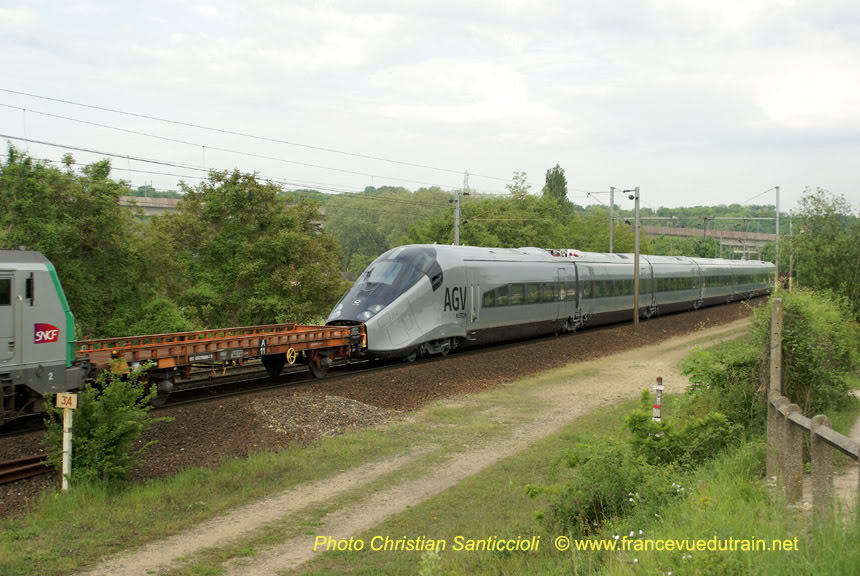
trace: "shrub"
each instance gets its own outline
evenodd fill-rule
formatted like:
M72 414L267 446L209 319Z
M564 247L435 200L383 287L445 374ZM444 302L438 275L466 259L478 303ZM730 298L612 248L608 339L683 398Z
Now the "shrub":
M148 393L140 378L147 366L124 375L105 370L98 377L94 385L88 383L80 394L73 424L72 477L74 481L91 481L110 482L125 479L139 456L152 442L135 450L134 444L145 430L155 422L171 420L167 418L149 418L148 411L152 408L147 404L156 392L154 387ZM62 462L62 437L61 410L53 406L53 402L48 401L46 419L47 429L44 442L49 452L48 462L59 470Z
M669 422L654 422L647 411L637 410L630 413L626 419L626 424L632 435L632 445L636 453L641 455L649 464L658 465L672 464L684 469L692 469L715 457L741 437L741 426L730 423L726 415L716 412L711 413L702 418L695 418L685 423L679 431Z
M799 289L791 292L780 292L775 295L784 299L783 346L783 393L801 408L808 416L844 408L849 400L849 376L860 363L858 359L858 327L848 307L841 299L826 292ZM769 374L769 351L772 304L757 307L754 317L754 336L762 352L761 359L762 388L767 389L766 381Z
M575 470L574 476L568 483L545 486L533 485L526 486L526 494L532 497L540 495L548 496L550 503L547 509L539 514L539 518L552 530L561 531L577 536L583 536L595 533L610 520L626 516L635 511L651 516L667 503L681 494L673 478L678 479L676 467L672 466L654 466L634 454L628 442L606 441L601 443L577 445L567 460L567 465Z
M763 430L766 419L766 397L758 379L759 361L759 346L754 340L747 338L724 343L704 350L696 350L687 355L681 363L682 372L689 377L690 384L688 394L699 397L702 405L726 415L730 422L740 425L744 430L753 433Z

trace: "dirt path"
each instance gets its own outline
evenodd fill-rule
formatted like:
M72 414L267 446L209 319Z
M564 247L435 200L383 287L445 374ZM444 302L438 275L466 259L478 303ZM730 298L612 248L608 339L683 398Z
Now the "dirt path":
M297 487L272 498L267 498L236 510L229 514L203 523L193 529L150 544L132 553L111 557L86 575L127 576L154 573L167 568L176 560L202 550L239 537L250 531L307 507L327 501L347 491L361 487L374 479L397 470L413 459L418 454L411 454L369 464L344 472L324 481L310 483Z
M694 342L705 341L709 344L739 336L747 330L748 319L738 321L675 338L657 344L578 364L587 375L559 379L534 388L534 393L546 407L533 411L527 423L511 424L503 441L483 446L478 438L473 447L453 457L423 476L393 484L343 508L331 509L315 532L339 538L355 535L371 528L387 518L424 501L498 461L526 448L532 443L553 433L577 417L599 406L634 397L644 388L652 384L656 376L662 376L668 392L682 391L687 381L678 371L677 364ZM87 574L94 575L126 575L155 574L169 567L177 567L179 560L205 548L222 545L276 520L280 520L314 504L394 472L410 461L409 455L389 461L370 465L341 474L334 478L289 490L276 497L237 510L225 516L203 524L193 530L150 545L139 551L114 557ZM300 566L316 555L313 549L314 536L301 535L259 552L255 557L230 561L227 565L228 575L273 574ZM504 411L493 415L504 419Z

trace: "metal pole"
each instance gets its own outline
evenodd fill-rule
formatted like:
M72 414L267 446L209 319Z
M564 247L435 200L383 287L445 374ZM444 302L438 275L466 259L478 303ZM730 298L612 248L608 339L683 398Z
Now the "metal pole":
M789 273L788 286L789 292L791 292L793 287L793 231L792 227L793 219L793 214L790 214L789 227L790 244L789 249L789 268L788 275Z
M62 458L62 491L68 491L69 487L69 480L71 473L72 445L73 411L71 408L65 407L63 417L63 428L62 447L63 451Z
M615 188L610 186L610 200L609 204L610 224L609 251L609 253L614 253L614 192Z
M454 246L460 246L460 198L461 190L456 190L454 205L454 216L455 220L454 231ZM467 195L468 185L468 172L465 172L464 177L463 193Z
M780 239L779 237L780 231L780 186L775 186L776 196L776 246L775 250L776 254L775 263L776 280L779 284L780 247L779 243Z
M656 422L661 422L662 418L661 410L662 408L662 396L664 389L663 381L662 377L657 377L655 387L656 400L654 405L652 405L652 420Z
M634 189L635 211L634 255L634 296L633 294L634 304L633 316L634 324L634 333L638 332L639 320L639 272L640 250L640 191L638 186Z

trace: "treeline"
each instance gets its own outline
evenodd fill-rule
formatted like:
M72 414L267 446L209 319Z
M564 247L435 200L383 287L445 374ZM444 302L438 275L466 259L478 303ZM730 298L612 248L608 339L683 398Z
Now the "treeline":
M23 247L43 252L55 264L71 307L76 316L79 339L289 321L321 322L334 302L339 298L347 286L339 271L339 247L334 237L319 228L319 204L303 201L293 204L280 200L278 187L258 180L253 174L211 172L209 179L194 187L183 185L177 213L143 219L119 205L119 197L130 194L127 184L110 179L110 162L106 160L84 167L79 173L73 172L74 161L69 155L64 167L47 166L9 147L8 158L0 168L0 249Z
M404 243L452 243L454 234L453 192L434 187L412 191L398 187L366 188L362 193L333 195L314 190L286 190L242 172L212 172L207 180L194 186L179 184L177 212L144 219L119 204L119 197L157 192L145 186L132 190L126 183L112 179L110 161L104 160L75 171L71 155L60 168L41 163L10 147L7 159L0 169L0 248L10 249L22 246L43 252L56 264L80 329L78 338L112 336L287 321L321 322L348 285L377 255ZM609 246L608 205L581 206L569 201L564 170L557 166L547 171L544 187L536 193L530 190L524 173L515 173L505 195L472 194L461 197L461 244L476 246L570 248L607 253ZM783 237L780 270L787 272L790 253L800 284L839 293L860 312L860 224L845 199L821 190L807 190L794 218L794 237ZM719 242L713 238L643 237L641 243L642 253L719 257ZM633 251L633 230L623 212L615 222L615 251ZM731 207L715 207L713 214L732 214ZM764 256L772 260L776 253L770 246Z

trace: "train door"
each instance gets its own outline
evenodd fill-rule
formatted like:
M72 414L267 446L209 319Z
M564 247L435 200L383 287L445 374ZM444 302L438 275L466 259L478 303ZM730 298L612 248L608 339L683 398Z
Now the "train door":
M468 313L466 320L466 326L467 330L476 325L479 321L480 317L481 296L480 279L480 272L478 269L467 267L467 275L468 297L469 304Z
M13 357L15 349L14 320L15 316L14 311L14 307L16 303L14 292L14 285L12 272L0 271L0 361L7 361Z

